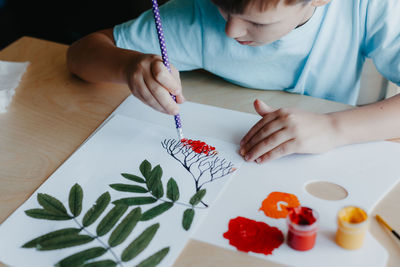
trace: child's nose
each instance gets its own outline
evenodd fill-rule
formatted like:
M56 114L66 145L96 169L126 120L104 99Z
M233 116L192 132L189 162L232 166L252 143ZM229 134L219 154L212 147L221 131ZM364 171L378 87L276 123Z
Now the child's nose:
M233 38L239 38L245 36L247 32L245 22L237 18L228 17L225 28L225 31L228 37Z

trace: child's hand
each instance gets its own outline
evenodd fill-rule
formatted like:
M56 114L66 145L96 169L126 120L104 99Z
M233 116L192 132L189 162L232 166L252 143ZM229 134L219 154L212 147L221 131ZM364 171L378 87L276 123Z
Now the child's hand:
M313 113L299 110L282 108L277 110L272 109L260 100L255 100L254 105L256 110L263 118L255 124L243 138L240 144L240 154L244 157L246 161L255 161L260 163L294 153L319 153L327 151L335 147L335 129L333 121L329 115Z
M134 60L127 71L128 79L128 85L134 96L135 96L143 102L155 109L161 112L173 115L175 115L179 112L179 108L169 93L175 94L177 103L183 103L184 99L178 70L171 65L172 75L164 65L161 56L145 54L140 54Z

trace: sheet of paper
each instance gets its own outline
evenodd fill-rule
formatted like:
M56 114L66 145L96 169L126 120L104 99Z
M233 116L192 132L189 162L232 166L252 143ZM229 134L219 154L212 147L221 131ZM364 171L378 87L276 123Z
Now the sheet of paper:
M131 267L164 248L169 247L169 252L162 262L162 266L170 266L183 248L191 233L207 213L206 205L210 206L218 196L224 185L234 176L234 170L242 160L237 154L235 145L204 136L200 139L215 147L219 153L214 155L189 153L186 158L182 151L176 150L172 140L177 137L175 130L140 121L123 116L117 115L111 119L67 160L32 196L0 226L0 261L13 266L32 266L32 261L38 266L52 266L65 257L84 250L96 247L107 247L110 236L117 226L135 206L131 206L108 233L86 244L55 250L39 251L34 248L20 248L23 244L35 238L56 230L74 227L80 229L85 214L103 193L109 192L112 202L120 199L132 197L152 197L151 193L135 193L118 191L109 186L115 184L126 184L146 188L145 184L132 181L122 177L121 173L133 174L143 178L139 165L146 159L151 165L153 170L157 164L162 168L162 180L164 194L159 201L146 205L141 205L142 213L163 203L169 202L167 183L172 176L179 189L179 198L172 207L160 215L148 221L139 221L127 239L121 244L112 248L109 252L93 260L110 260L117 262L121 259L124 249L149 226L159 223L159 227L152 241L139 255L125 263ZM61 201L69 211L69 189L77 183L80 185L83 191L82 211L77 218L63 221L45 220L28 217L23 211L41 208L37 200L38 193L51 195ZM205 197L194 207L194 219L189 231L184 230L182 225L183 213L192 207L190 201L197 190L206 189ZM101 221L114 206L110 203L100 217L91 225L82 230L79 234L95 236ZM211 163L220 167L222 171L208 168ZM215 172L213 178L209 173L211 169ZM201 138L193 134L192 139ZM174 152L174 157L166 151ZM220 163L225 158L225 164ZM190 163L190 173L188 168Z

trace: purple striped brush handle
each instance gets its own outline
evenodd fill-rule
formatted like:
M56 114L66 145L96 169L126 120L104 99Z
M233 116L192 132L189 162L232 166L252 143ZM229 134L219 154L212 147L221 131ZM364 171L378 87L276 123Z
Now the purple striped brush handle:
M163 60L164 65L165 65L171 74L171 70L168 57L165 41L160 14L159 11L158 4L157 0L152 0L152 8L158 36L159 43L161 51L161 55ZM179 140L181 140L184 138L183 134L181 121L180 114L178 114L174 116L174 118ZM171 95L175 102L176 102L176 96L171 94Z

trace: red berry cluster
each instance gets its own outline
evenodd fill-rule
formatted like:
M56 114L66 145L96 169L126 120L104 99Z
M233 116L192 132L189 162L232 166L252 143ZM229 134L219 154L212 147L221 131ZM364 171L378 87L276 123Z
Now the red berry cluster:
M209 153L215 151L215 147L209 145L202 141L198 140L194 140L183 138L185 139L181 139L181 143L185 146L187 146L191 148L194 152L199 154L203 153L207 155L211 154Z

